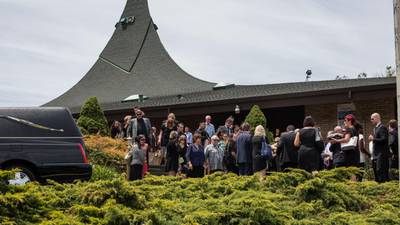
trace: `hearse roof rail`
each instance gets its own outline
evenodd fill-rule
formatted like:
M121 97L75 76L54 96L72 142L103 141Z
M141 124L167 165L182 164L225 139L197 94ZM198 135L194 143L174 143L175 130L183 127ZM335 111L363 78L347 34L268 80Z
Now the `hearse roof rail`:
M0 115L0 118L8 119L12 121L20 123L33 127L40 129L49 130L49 131L64 132L64 130L62 129L57 129L48 127L34 123L30 121L14 117L10 116Z

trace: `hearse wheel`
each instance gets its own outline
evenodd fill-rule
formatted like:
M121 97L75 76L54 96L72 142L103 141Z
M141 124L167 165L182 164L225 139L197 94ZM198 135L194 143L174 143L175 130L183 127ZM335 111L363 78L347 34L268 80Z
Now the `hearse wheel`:
M8 180L8 183L12 185L24 185L29 182L35 181L36 179L36 178L31 168L27 167L28 166L17 164L19 165L13 165L6 167L7 170L18 169L19 169L19 171L15 173L15 174L14 178Z

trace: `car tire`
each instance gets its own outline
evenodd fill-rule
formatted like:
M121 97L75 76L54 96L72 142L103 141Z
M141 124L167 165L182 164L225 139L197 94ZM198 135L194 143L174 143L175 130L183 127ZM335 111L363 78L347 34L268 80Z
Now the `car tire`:
M15 177L11 179L8 180L8 183L14 185L23 185L29 182L36 181L36 177L35 174L31 168L24 165L17 164L17 165L6 166L6 170L19 169L20 171L15 173Z

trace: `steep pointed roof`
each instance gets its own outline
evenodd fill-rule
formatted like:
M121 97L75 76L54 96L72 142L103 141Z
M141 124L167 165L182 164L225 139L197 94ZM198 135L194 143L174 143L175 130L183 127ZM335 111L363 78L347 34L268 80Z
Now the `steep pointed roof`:
M184 71L177 65L169 55L163 46L160 40L150 15L147 0L127 0L126 6L116 27L113 35L96 62L86 75L75 85L69 90L57 98L44 105L45 106L64 106L75 109L80 107L89 97L96 96L101 104L106 104L119 103L126 98L132 95L144 95L150 98L154 97L173 96L187 93L207 91L212 89L215 84L195 78Z
M394 90L396 83L395 78L377 78L304 82L256 85L226 85L221 85L197 79L184 71L173 61L161 43L150 15L147 0L127 0L126 6L111 38L96 62L87 74L74 86L64 94L44 105L45 106L62 106L67 107L74 113L79 113L81 105L91 96L96 96L105 111L116 111L132 108L132 102L123 102L127 97L136 98L140 95L148 97L145 102L134 102L138 107L166 107L190 104L208 104L212 102L220 102L228 100L249 100L262 97L278 97L296 96L333 91L346 91L362 88L372 89L387 88Z

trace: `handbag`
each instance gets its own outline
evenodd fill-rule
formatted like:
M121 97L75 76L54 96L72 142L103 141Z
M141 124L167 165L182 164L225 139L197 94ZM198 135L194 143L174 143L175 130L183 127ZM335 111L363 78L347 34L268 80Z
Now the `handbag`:
M267 159L268 160L272 159L272 149L270 145L266 143L265 139L264 138L261 142L261 156Z
M319 128L314 128L315 132L315 145L317 150L322 153L324 151L325 147L325 146L322 140Z
M352 136L354 137L351 137L349 141L346 143L341 143L341 149L342 151L346 151L355 150L358 144L358 137L356 136Z
M158 149L157 150L149 152L149 165L152 166L159 166L161 165L162 157L161 151L162 150Z

